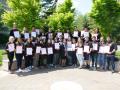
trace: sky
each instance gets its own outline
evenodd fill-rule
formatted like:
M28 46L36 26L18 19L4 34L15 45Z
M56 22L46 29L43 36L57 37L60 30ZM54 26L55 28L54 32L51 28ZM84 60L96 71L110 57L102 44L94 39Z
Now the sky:
M86 14L86 13L90 12L92 5L92 0L72 0L73 4L73 6L78 12L82 14ZM58 3L60 3L64 2L64 0L58 0Z

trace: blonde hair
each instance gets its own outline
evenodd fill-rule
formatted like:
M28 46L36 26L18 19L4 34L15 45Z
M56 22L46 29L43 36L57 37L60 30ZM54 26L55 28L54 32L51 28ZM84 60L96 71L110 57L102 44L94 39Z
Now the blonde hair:
M12 36L9 37L9 42L14 42L14 37Z

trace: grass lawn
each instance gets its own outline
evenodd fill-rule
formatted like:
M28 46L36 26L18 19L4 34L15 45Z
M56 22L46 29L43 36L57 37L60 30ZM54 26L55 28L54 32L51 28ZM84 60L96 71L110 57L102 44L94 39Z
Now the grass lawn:
M0 49L0 67L2 64L2 60L6 58L7 58L7 54L6 56L5 51L6 50Z

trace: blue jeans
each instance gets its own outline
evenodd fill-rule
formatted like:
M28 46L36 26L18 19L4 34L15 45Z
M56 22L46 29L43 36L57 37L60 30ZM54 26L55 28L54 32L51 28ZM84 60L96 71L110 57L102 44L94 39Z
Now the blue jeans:
M112 65L112 69L114 72L115 68L115 56L113 55L107 55L107 68L109 71L110 67L109 69L110 65Z
M100 68L105 69L106 69L106 61L105 54L101 53L98 54L98 59Z
M83 65L84 58L82 54L76 54L78 62L79 62L81 68Z
M97 69L98 58L98 54L96 53L92 53L91 55L92 63L92 67L96 67Z

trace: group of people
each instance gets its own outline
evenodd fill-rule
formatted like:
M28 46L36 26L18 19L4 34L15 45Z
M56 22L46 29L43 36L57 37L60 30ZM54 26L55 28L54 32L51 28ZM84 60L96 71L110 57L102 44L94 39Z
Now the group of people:
M116 43L112 41L110 37L107 37L106 42L104 39L101 35L98 29L93 30L91 34L88 28L84 28L84 29L80 31L75 27L75 30L72 32L69 31L65 32L64 33L59 30L57 32L53 32L50 30L47 32L46 33L38 29L35 29L35 27L33 27L31 32L28 32L27 28L24 28L24 32L20 33L21 32L17 29L15 23L13 27L14 28L10 31L10 35L8 43L6 45L6 51L8 56L9 62L9 68L8 66L9 71L12 71L12 67L14 56L15 55L17 63L17 71L15 72L28 72L32 70L32 68L39 68L37 67L44 68L55 68L59 66L61 67L72 66L77 67L80 69L84 68L88 69L97 70L112 70L112 72L115 72L115 53L117 49L117 47ZM25 62L24 69L22 66L23 58Z

